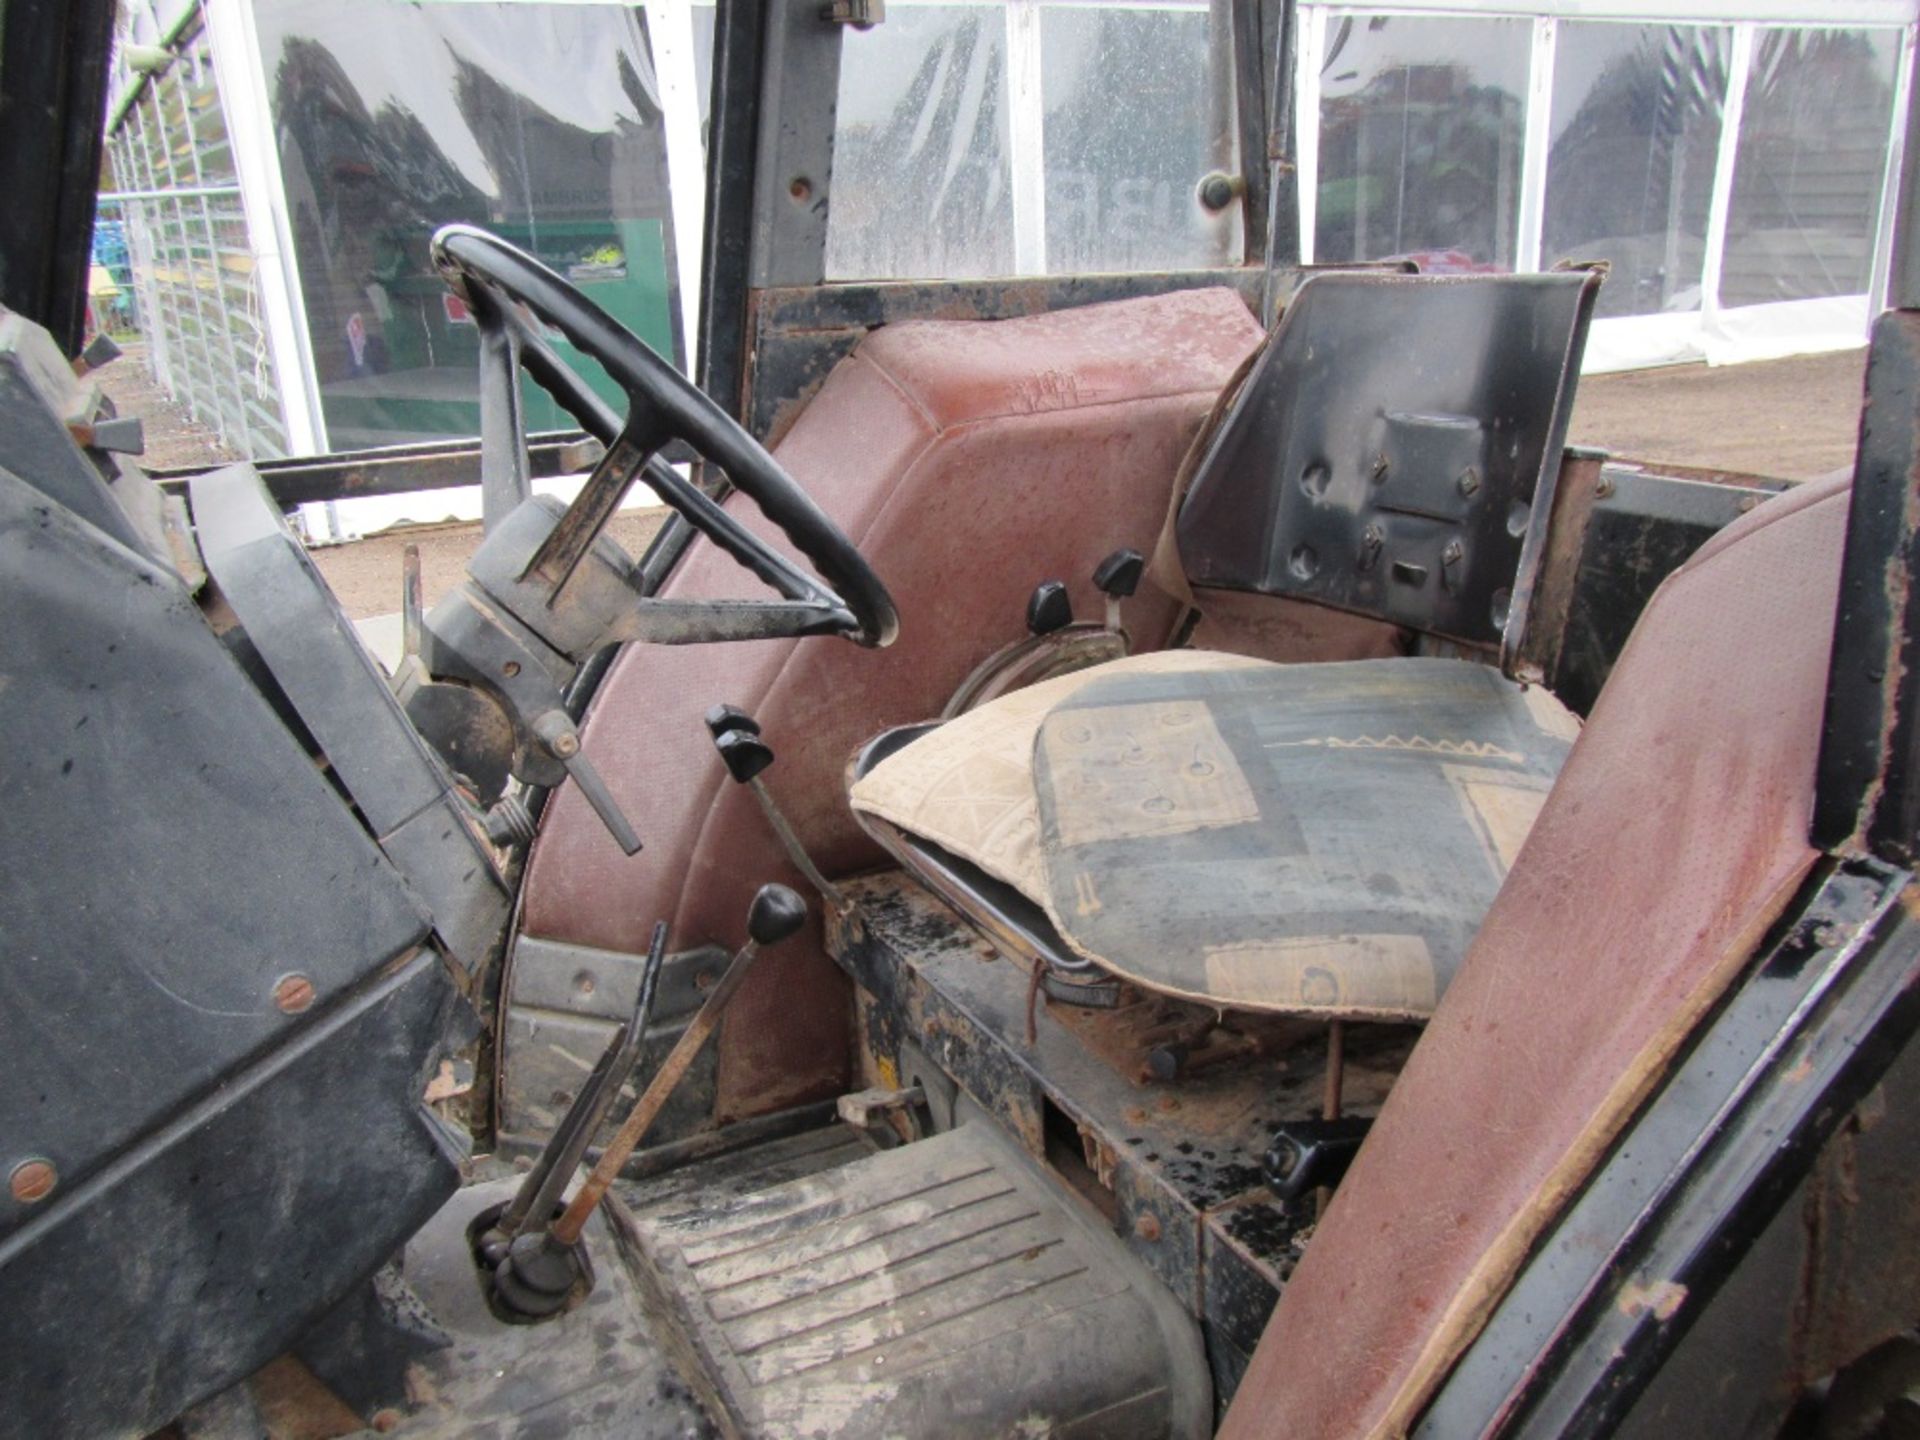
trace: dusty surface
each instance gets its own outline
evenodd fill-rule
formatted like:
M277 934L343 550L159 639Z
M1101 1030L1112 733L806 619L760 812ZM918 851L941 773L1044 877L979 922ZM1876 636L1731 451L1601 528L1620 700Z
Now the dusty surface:
M1624 458L1808 480L1852 463L1866 354L1863 350L1715 368L1692 365L1587 378L1581 385L1570 434L1573 443L1603 447ZM418 527L315 551L316 560L353 618L397 610L402 549L408 542L421 545L426 598L429 606L458 580L479 534L476 525ZM146 419L147 463L156 468L221 462L237 457L169 400L148 372L144 345L134 344L100 376L120 412ZM661 523L663 511L642 511L617 516L612 533L636 555Z
M1852 464L1856 445L1866 352L1861 350L1713 368L1693 365L1591 377L1581 383L1569 438L1575 443L1605 447L1620 456L1793 479L1811 479Z

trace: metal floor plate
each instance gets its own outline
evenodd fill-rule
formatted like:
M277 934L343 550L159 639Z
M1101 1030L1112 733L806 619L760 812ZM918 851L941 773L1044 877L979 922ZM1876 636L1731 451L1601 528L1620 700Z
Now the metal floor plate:
M724 1430L752 1436L1150 1436L1206 1434L1211 1425L1211 1399L1196 1328L1138 1262L1079 1213L1077 1204L980 1123L739 1197L684 1193L631 1217L638 1271L693 1382Z

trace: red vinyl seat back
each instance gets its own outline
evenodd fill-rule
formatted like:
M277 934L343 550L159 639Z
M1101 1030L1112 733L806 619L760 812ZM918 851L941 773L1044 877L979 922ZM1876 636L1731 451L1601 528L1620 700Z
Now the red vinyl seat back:
M1564 1207L1789 900L1816 856L1808 837L1850 487L1841 476L1790 491L1726 528L1665 582L1643 614L1484 923L1282 1296L1237 1394L1222 1435L1334 1439L1405 1432L1515 1276L1530 1247Z

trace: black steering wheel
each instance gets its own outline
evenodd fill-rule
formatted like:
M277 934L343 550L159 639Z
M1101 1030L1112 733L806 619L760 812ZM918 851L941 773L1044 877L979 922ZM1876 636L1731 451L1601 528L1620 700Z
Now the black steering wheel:
M836 634L868 646L887 646L898 632L897 611L883 583L844 534L761 444L675 368L553 270L501 239L470 225L447 225L434 234L431 254L439 272L472 309L481 337L482 482L488 535L531 495L517 371L524 369L607 448L586 485L515 578L515 590L531 585L551 608L638 475L683 519L779 593L781 601L637 599L624 621L602 629L599 639L643 639L676 643ZM719 468L815 568L818 580L733 518L714 499L659 458L658 451L676 439ZM621 418L562 360L528 317L556 330L600 364L627 396L627 414Z

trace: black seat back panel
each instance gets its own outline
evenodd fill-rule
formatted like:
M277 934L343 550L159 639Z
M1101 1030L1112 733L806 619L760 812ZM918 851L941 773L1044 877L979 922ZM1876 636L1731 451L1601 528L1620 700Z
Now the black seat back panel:
M1599 273L1557 272L1519 276L1318 275L1302 285L1213 440L1177 519L1182 566L1191 584L1308 599L1475 645L1496 646L1507 630L1514 597L1527 595L1526 571L1541 549Z

